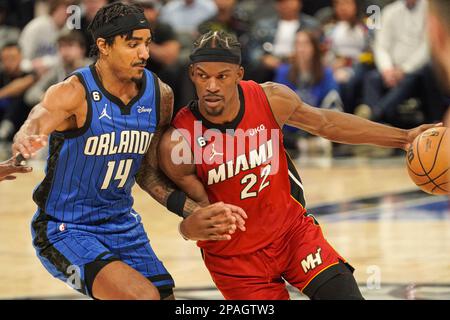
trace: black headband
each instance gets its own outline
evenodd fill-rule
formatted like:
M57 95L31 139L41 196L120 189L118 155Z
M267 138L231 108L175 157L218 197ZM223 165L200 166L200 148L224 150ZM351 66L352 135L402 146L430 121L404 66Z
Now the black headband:
M199 48L194 50L190 56L191 63L204 62L223 62L235 64L241 65L241 54L240 49L236 48L232 48L228 49L224 48Z
M134 30L141 29L150 29L150 25L144 15L142 13L138 14L131 14L124 16L119 17L107 23L94 32L93 35L94 39L101 38L106 38L115 36L120 34L124 34Z

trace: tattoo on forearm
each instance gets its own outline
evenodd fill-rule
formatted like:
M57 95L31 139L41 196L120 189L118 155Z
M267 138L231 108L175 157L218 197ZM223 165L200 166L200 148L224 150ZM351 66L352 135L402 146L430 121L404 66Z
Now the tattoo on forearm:
M160 111L160 119L158 128L153 137L148 151L139 171L136 177L136 181L141 188L147 192L162 205L167 206L167 200L170 194L176 189L176 185L166 177L164 173L159 169L158 162L158 149L159 143L163 134L170 124L172 116L173 104L174 99L172 89L167 85L160 81L161 98ZM184 209L184 216L186 217L195 211L199 207L196 202L188 198L187 197Z
M200 207L198 204L191 199L189 198L187 198L184 206L183 213L184 217L187 217Z

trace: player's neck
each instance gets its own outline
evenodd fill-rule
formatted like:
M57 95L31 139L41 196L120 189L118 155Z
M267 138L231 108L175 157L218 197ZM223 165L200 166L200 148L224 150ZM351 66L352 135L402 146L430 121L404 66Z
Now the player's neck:
M98 76L104 88L110 93L117 97L119 97L125 94L132 92L133 90L137 90L136 83L129 79L125 79L120 77L106 62L101 60L97 60L95 64L95 68Z
M199 104L199 110L203 117L210 122L216 124L222 124L226 123L231 122L238 116L241 106L238 89L236 87L236 92L231 99L231 100L226 106L222 114L218 116L212 116L207 113L203 107Z

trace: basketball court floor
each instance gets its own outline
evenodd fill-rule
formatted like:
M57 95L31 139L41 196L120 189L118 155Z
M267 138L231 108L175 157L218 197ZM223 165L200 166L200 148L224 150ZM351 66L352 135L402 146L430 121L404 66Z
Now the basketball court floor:
M301 158L295 161L304 184L309 211L316 216L328 240L356 269L355 276L366 299L450 299L450 206L447 196L430 196L422 192L410 181L406 171L403 156L383 159L353 158L339 160L328 158ZM85 298L48 274L35 255L31 242L30 221L35 209L31 196L33 188L43 177L43 162L34 162L34 172L0 184L0 299L81 299ZM180 218L168 212L136 186L134 192L136 210L140 213L154 249L174 278L177 286L175 292L177 299L224 299L216 289L201 259L199 250L193 241L185 241L178 234L177 225ZM306 299L302 295L288 286L292 299Z

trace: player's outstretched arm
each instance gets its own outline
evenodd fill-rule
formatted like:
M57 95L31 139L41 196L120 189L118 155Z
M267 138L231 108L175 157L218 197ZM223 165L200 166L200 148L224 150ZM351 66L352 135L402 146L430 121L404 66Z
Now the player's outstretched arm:
M50 87L45 94L42 102L35 106L31 111L27 119L14 137L14 142L12 147L13 155L20 153L27 159L35 155L36 151L46 145L48 136L52 132L56 130L63 131L76 128L84 124L77 123L76 112L82 110L82 106L86 106L85 97L85 90L75 75L66 80Z
M32 171L32 167L18 165L17 166L15 157L13 157L3 162L0 162L0 181L7 180L14 180L16 177L12 174L19 173L27 173Z
M385 147L401 148L407 150L415 137L424 131L432 127L442 125L440 124L426 124L410 130L405 130L373 122L351 114L309 106L300 99L296 93L289 88L283 85L275 83L266 83L262 85L268 98L274 114L280 126L287 124L297 127L310 133L336 142L350 144L367 144Z
M203 207L191 199L186 197L184 193L178 190L175 184L167 178L165 174L161 171L159 162L167 157L171 154L159 154L159 147L161 140L163 134L169 126L171 120L173 107L173 94L171 88L160 81L161 95L160 116L160 120L158 128L153 137L148 151L137 175L136 180L139 186L148 193L161 204L171 209L184 218L182 226L183 235L192 240L226 240L230 239L230 235L236 228L236 217L233 216L233 211L242 211L242 209L220 203L209 205L207 198L199 201L207 207Z

